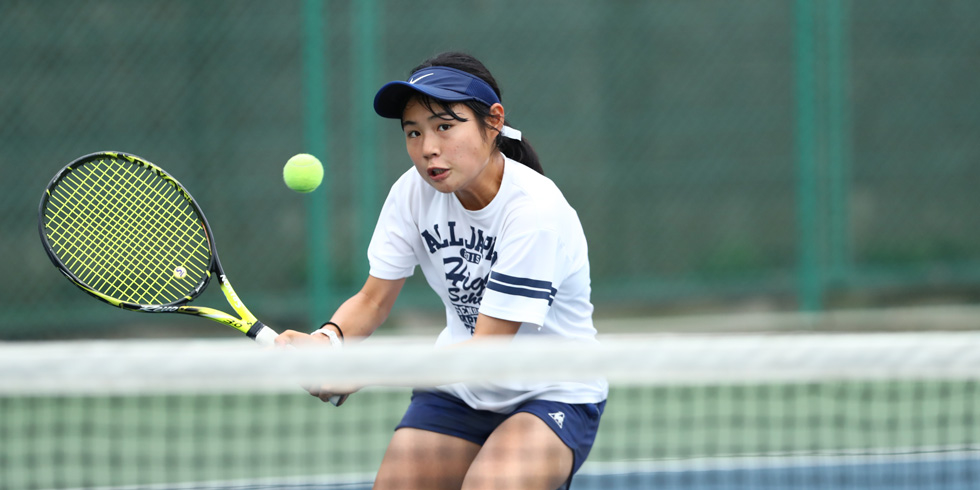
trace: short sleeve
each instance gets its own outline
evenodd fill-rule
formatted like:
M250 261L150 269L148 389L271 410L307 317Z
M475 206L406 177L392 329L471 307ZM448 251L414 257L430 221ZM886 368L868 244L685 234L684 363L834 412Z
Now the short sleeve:
M500 319L542 325L558 291L562 276L565 253L558 232L551 230L544 229L528 231L498 242L497 261L491 268L479 313Z
M410 214L410 208L407 204L408 198L403 181L399 181L391 189L382 209L368 248L368 256L370 267L370 275L381 279L392 280L404 278L412 275L415 267L419 263L412 242L420 240L418 231Z

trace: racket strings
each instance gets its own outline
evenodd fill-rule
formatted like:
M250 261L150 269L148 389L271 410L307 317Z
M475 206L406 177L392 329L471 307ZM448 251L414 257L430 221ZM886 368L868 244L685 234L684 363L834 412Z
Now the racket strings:
M76 204L79 212L75 215L79 220L78 233L74 236L77 253L65 258L69 266L80 278L100 291L115 292L114 296L132 297L132 288L120 287L121 278L118 268L113 264L132 267L126 259L137 255L115 253L105 247L118 232L116 229L121 222L119 215L120 207L108 205L98 199L105 184L101 180L93 182L93 173L76 172L65 177L65 182L69 185L68 190L75 191L66 197L68 201ZM105 237L103 241L92 241L96 237ZM112 288L123 290L122 294ZM122 244L115 242L117 249Z
M51 198L45 211L46 231L51 247L69 270L93 289L119 300L141 304L167 304L186 298L207 275L210 262L210 250L205 230L197 214L177 185L152 170L128 161L117 159L104 159L86 163L74 169L52 189Z
M86 204L85 212L88 219L87 228L91 231L82 235L107 238L101 242L81 241L100 246L86 255L97 259L83 277L101 290L108 290L114 292L113 296L124 296L131 299L141 299L140 303L149 304L167 302L160 299L162 294L178 299L177 292L169 290L170 276L145 273L151 265L175 251L171 243L165 242L161 243L146 233L147 228L131 228L132 222L142 222L148 225L172 223L179 218L172 213L160 215L158 206L154 202L148 201L144 191L148 189L157 191L153 199L160 200L159 190L152 187L146 188L143 182L133 181L140 176L131 172L139 168L130 165L130 175L123 175L121 171L127 167L109 167L104 169L112 173L87 173L76 183L97 190L91 194L103 201L90 200L88 195L75 196L77 201ZM104 199L115 195L103 192L107 186L112 191L123 191L115 199ZM132 271L142 272L137 276L132 275ZM168 230L173 236L177 236L172 229ZM154 219L160 217L165 220Z
M139 175L132 171L127 175L120 175L125 167L109 168L117 171L114 176L102 175L99 184L111 186L115 181L121 184L116 189L125 192L121 201L124 205L114 207L115 215L110 215L107 223L118 225L125 222L129 214L137 219L151 225L159 225L163 228L168 224L181 222L181 217L172 212L178 210L176 206L169 208L169 213L158 213L162 208L153 206L159 202L171 202L176 192L173 187L165 186L170 195L161 195L159 186L155 187L146 186L147 182L139 180ZM117 264L107 261L103 263L109 271L114 274L107 277L124 277L129 271L146 270L167 257L175 256L180 251L173 249L177 241L159 242L145 233L147 228L128 229L124 227L116 226L110 230L117 243L132 248L136 253L120 256L123 260ZM161 277L167 278L171 276L147 275L143 283L131 280L127 285L134 289L128 291L130 295L140 298L149 298L149 303L159 303L161 295L154 292L168 292L170 297L174 297L169 287L172 281L168 279L164 284L159 283ZM154 231L167 232L176 237L181 237L180 230L171 225L169 229L154 229ZM141 190L153 191L156 196L146 196ZM151 245L161 246L157 251ZM148 197L157 201L152 203ZM130 172L136 168L129 167Z
M152 208L153 202L148 201L147 197L138 193L136 189L146 189L152 191L157 195L149 197L161 202L179 203L176 189L171 186L162 187L166 194L161 192L161 186L151 187L137 187L147 182L134 181L125 183L133 184L120 189L127 192L126 198L132 206L120 209L137 215L139 219L149 224L160 225L154 232L167 233L177 238L182 238L182 229L173 224L178 223L186 223L192 226L196 223L192 216L179 216L175 213L180 209L176 205L168 208ZM123 273L129 270L144 270L153 267L156 263L169 257L186 256L182 247L188 240L155 241L145 234L129 236L127 229L116 229L116 236L120 242L126 242L129 237L133 239L131 244L139 248L139 253L127 257L137 262L121 263L118 272ZM145 283L142 290L132 291L139 297L150 295L155 291L166 291L174 278L173 274L163 276L149 276L150 281ZM153 256L154 249L149 247L150 243L159 246L157 254ZM140 176L133 173L128 178L135 180ZM165 283L159 284L160 277L166 279ZM149 212L154 211L169 211L165 213ZM119 218L126 217L121 212ZM207 267L205 262L201 267Z
M155 226L176 222L179 218L172 213L160 215L160 208L147 198L158 200L168 197L159 195L158 189L146 186L138 180L139 175L131 172L127 175L122 175L122 168L109 168L116 171L114 175L99 175L100 180L99 185L110 185L114 182L122 183L115 189L123 192L116 206L111 206L115 214L110 214L105 222L111 225L119 225L129 219ZM107 230L109 237L115 239L116 245L135 252L119 256L122 260L104 263L111 277L125 277L129 271L145 271L156 263L161 263L161 259L174 254L173 242L159 242L146 233L149 229L145 228L128 229L124 227L115 226ZM167 292L171 298L173 294L167 287L171 281L160 284L161 279L173 276L149 275L142 275L138 278L130 276L127 285L130 289L128 293L136 297L146 297L150 299L149 303L159 303L159 292ZM146 196L143 190L157 191L157 196ZM181 236L172 229L167 231L175 237ZM127 170L136 170L132 166Z
M66 181L76 186L68 188L75 191L68 199L84 207L77 216L82 221L82 225L76 229L80 232L73 236L80 247L90 246L82 250L75 262L80 266L77 275L84 281L100 290L110 290L109 284L116 284L115 288L123 289L119 284L119 271L112 261L113 257L121 262L132 255L106 254L104 244L112 242L93 242L91 237L105 237L110 238L116 235L118 226L121 221L119 214L119 207L106 205L97 201L100 188L105 184L101 182L92 182L92 174L75 173L66 176ZM127 296L131 296L131 292L127 291ZM93 247L97 245L103 245L103 247Z

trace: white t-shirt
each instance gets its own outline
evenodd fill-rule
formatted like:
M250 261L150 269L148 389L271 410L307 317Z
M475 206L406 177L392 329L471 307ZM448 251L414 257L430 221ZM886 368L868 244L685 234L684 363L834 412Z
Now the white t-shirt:
M441 297L446 309L447 324L435 344L447 345L471 339L478 314L522 323L513 341L545 335L594 343L596 331L592 322L590 274L586 239L576 212L551 180L515 160L505 159L504 175L497 196L481 210L467 211L453 193L441 193L425 182L414 167L405 172L391 188L369 246L370 276L393 281L410 276L419 264L430 287ZM595 403L606 399L609 385L603 379L580 382L457 384L440 387L476 409L509 412L528 399L541 399L573 403Z

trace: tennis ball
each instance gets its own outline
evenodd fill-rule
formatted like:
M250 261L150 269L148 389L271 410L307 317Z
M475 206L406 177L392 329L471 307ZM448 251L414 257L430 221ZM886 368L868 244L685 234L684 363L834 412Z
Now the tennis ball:
M289 188L295 191L303 193L309 193L316 189L321 183L323 176L323 168L321 163L315 156L308 154L297 154L288 160L283 169L283 177L284 181Z

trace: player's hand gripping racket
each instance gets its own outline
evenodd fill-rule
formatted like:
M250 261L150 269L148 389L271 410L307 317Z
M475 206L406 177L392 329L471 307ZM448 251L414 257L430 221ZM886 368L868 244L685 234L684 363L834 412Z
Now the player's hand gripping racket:
M158 313L180 313L204 317L235 328L262 345L272 345L277 333L256 319L240 300L228 280L220 263L210 227L198 204L180 183L161 168L139 157L121 152L100 152L81 157L70 163L54 176L43 195L39 207L39 232L47 254L60 271L78 287L104 302L128 310ZM238 317L213 308L186 305L201 294L214 274L222 291ZM347 398L343 396L333 396L329 401L338 406Z

